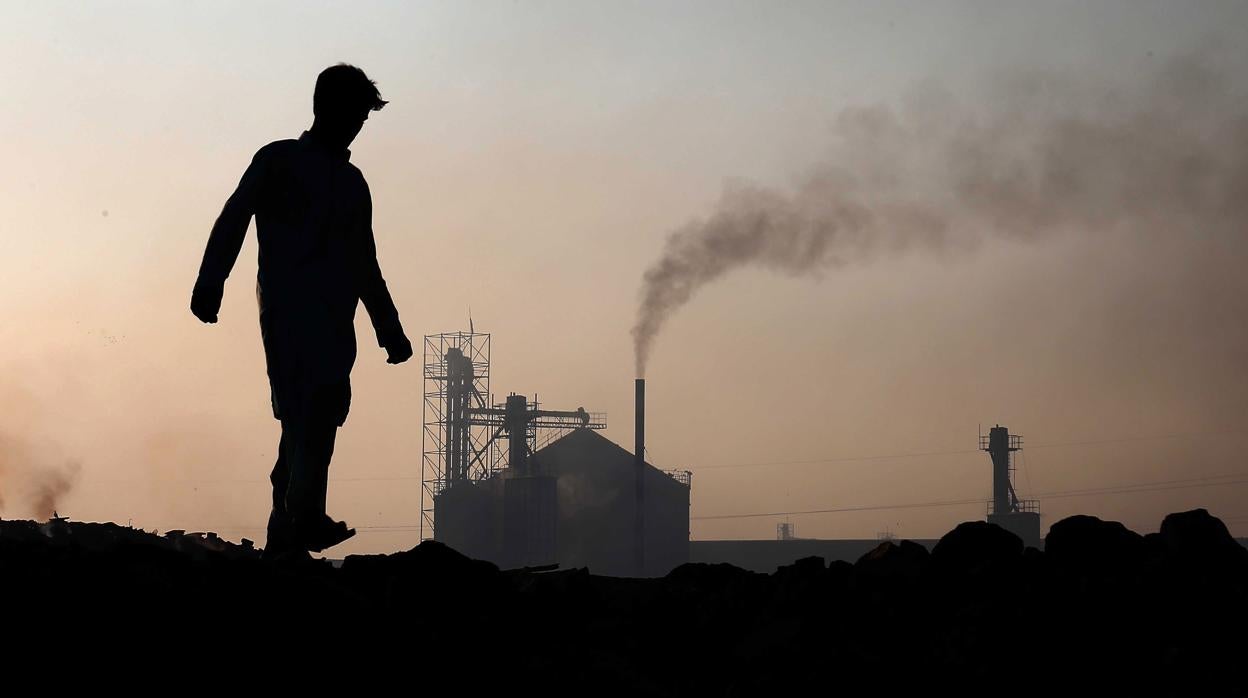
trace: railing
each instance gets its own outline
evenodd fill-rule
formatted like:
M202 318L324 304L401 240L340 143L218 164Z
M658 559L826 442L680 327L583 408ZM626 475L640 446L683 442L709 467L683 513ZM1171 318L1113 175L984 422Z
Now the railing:
M443 477L430 480L426 480L425 485L431 496L438 497L447 487L447 481Z
M1015 451L1022 450L1022 435L1010 434L1008 438L1008 447L1010 451ZM979 437L979 449L983 451L990 451L991 434L981 434Z
M1038 500L1019 500L1014 507L1003 513L1040 513ZM988 515L996 514L993 500L986 503L986 511Z
M687 470L670 470L668 471L662 471L667 475L687 487L691 487L692 472Z

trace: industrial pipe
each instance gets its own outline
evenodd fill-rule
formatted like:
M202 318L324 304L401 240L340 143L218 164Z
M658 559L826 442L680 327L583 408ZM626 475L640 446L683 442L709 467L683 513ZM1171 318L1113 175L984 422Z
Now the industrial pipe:
M634 538L635 566L638 576L643 576L645 569L645 492L644 488L645 466L645 441L644 437L645 421L645 378L636 378L635 383L635 522Z

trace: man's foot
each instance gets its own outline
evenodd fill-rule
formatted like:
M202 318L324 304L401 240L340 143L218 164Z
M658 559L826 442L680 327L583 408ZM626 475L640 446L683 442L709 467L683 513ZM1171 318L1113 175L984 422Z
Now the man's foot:
M265 546L261 555L261 560L275 560L280 556L290 552L301 552L295 542L293 524L285 513L275 509L271 514L269 519Z
M295 520L295 537L297 545L301 549L313 552L319 552L339 544L349 539L355 535L356 531L348 527L345 522L335 521L326 515L309 523Z

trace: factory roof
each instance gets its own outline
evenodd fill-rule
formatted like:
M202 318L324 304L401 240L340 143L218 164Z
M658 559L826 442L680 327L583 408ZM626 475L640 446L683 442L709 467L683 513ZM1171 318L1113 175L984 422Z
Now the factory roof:
M631 474L634 464L634 454L603 436L599 432L588 429L575 429L536 452L534 456L539 468L558 473L589 467L606 472L617 472L625 470ZM658 476L677 482L672 476L647 462L647 469L654 472L648 479Z

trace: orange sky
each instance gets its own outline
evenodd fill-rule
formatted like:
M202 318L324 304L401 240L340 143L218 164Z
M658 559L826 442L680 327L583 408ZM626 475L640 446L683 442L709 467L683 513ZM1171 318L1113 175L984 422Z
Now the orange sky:
M671 231L712 211L727 180L746 180L783 191L838 155L836 119L846 108L883 104L904 114L933 89L950 93L970 114L989 109L1001 76L1037 69L1126 90L1200 44L1227 65L1229 104L1243 106L1245 10L1235 3L1100 3L986 9L978 3L728 4L597 6L579 3L166 5L166 3L0 3L0 81L8 98L0 113L0 362L5 516L28 516L26 472L75 466L76 486L60 505L70 517L261 537L278 426L271 418L253 295L256 243L250 237L226 291L221 324L203 327L186 308L211 221L257 147L308 127L314 75L339 59L358 63L392 103L370 120L352 150L372 189L381 262L410 337L464 328L470 305L477 329L494 334L494 391L540 393L544 404L607 411L609 439L632 444L632 327L642 275ZM908 253L794 280L762 269L745 269L709 286L671 318L650 364L648 449L657 466L694 470L693 516L988 498L989 460L974 450L977 425L1004 424L1026 437L1020 494L1040 497L1046 523L1082 511L1153 531L1166 512L1204 505L1248 536L1247 483L1211 485L1194 479L1248 471L1237 444L1245 431L1243 220L1215 221L1217 236L1198 226L1143 236L1139 229L1071 230L1038 242L994 238L934 254ZM330 512L361 527L362 535L336 552L387 551L414 544L419 516L420 368L386 365L361 313L352 416L341 434L331 476ZM984 511L977 505L795 516L798 535L813 537L935 536ZM694 538L772 537L778 518L694 520ZM1063 492L1169 482L1158 491L1066 497ZM849 458L916 453L947 455L867 460Z

